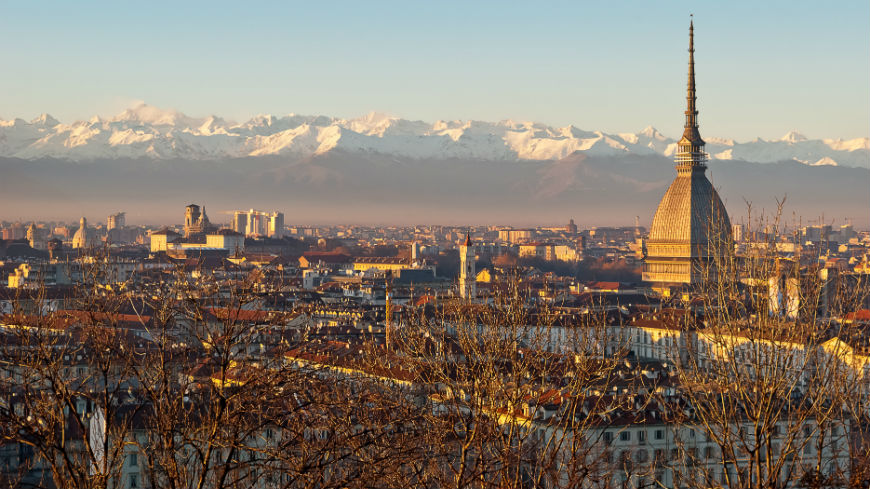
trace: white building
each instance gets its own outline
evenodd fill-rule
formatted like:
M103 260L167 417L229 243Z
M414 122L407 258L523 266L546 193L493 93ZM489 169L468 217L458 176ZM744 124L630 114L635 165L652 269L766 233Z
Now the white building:
M245 236L267 236L273 238L281 238L284 234L284 215L280 212L267 212L250 209L247 211L235 211L232 222L232 229L237 232Z
M151 244L150 249L152 253L163 252L171 250L218 249L228 250L232 254L244 252L245 247L245 236L230 229L223 229L213 232L207 233L205 243L199 242L187 242L177 233L171 230L165 228L161 230L151 233Z

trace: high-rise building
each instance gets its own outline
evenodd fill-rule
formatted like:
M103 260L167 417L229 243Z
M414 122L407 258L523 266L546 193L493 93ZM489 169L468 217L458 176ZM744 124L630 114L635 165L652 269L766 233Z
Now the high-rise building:
M732 227L732 236L735 243L739 243L743 241L743 224L733 224Z
M234 212L231 228L237 232L249 236L266 236L276 238L281 238L284 234L284 215L280 212L275 212L269 213L252 209L246 211L236 211Z
M274 212L269 216L268 231L268 236L274 238L279 238L279 239L283 237L284 221L284 217L283 213L279 212Z
M108 216L107 221L107 231L110 231L114 229L121 229L126 226L125 219L125 212L120 212Z
M476 298L476 280L475 253L473 244L470 238L470 234L467 234L464 242L460 247L460 268L459 289L461 297L470 300Z
M235 211L233 217L231 225L232 230L241 234L247 234L247 212L243 211Z
M706 154L704 150L705 143L699 134L696 104L696 93L694 67L693 23L690 24L688 83L684 133L678 144L676 159L677 176L663 197L654 216L647 245L647 254L643 268L643 280L654 284L655 289L667 294L671 285L699 283L704 267L710 265L718 254L726 252L730 240L731 226L727 212L718 194L706 176Z
M21 222L15 222L9 227L3 230L3 239L11 240L26 239L26 229Z

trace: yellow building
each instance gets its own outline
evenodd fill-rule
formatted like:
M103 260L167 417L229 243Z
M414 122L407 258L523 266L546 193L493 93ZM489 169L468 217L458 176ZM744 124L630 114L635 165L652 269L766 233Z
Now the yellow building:
M395 271L405 269L412 268L412 264L410 260L402 258L392 257L358 257L353 260L353 268L354 272L362 272L373 269L381 271Z
M229 229L223 229L213 232L208 233L205 238L205 242L189 241L184 240L180 234L166 228L160 230L150 234L150 249L152 253L174 250L219 249L223 249L228 250L231 254L243 252L245 245L245 236Z
M579 255L575 247L567 245L558 245L547 243L536 243L523 244L519 245L518 250L519 257L528 258L540 258L549 261L554 261L556 260L568 262L573 262L579 260Z
M181 235L167 228L164 228L150 234L150 251L153 253L168 250L170 243L174 242L178 237L179 239Z
M477 273L476 278L476 282L485 283L493 283L493 273L488 269L486 268Z

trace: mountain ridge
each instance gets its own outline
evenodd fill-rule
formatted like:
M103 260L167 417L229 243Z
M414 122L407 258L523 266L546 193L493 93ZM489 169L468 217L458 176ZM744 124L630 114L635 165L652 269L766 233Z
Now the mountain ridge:
M22 119L0 120L0 156L29 160L52 158L79 161L119 158L210 160L215 159L291 155L322 155L336 150L364 154L375 153L415 159L455 158L500 161L556 161L578 152L591 156L659 155L673 158L677 141L649 126L636 133L608 133L569 126L556 127L536 122L505 120L496 122L459 120L428 122L405 119L377 112L351 119L319 115L257 115L244 122L234 122L218 116L191 117L178 111L141 104L110 118L94 117L65 124L44 113L28 122ZM806 165L848 166L870 168L870 138L842 139L811 139L792 129L781 139L769 141L759 138L745 143L726 138L708 137L706 148L712 160L741 160L763 163L793 160Z

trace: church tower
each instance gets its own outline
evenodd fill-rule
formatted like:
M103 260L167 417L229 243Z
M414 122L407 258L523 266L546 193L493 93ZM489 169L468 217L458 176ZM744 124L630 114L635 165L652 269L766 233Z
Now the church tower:
M704 151L705 143L700 135L697 115L694 63L693 22L690 22L688 81L684 133L678 144L678 151L675 158L677 175L662 199L654 216L647 245L647 254L643 267L643 280L652 283L655 288L664 293L673 285L699 283L703 277L703 271L717 256L725 252L729 242L731 227L727 212L719 196L705 174L707 157Z
M32 222L28 228L27 227L26 238L32 248L42 250L47 250L47 241L43 237L40 229L37 227L35 222Z
M460 247L460 277L459 281L460 297L470 300L476 298L476 284L475 253L473 244L470 238L470 234L467 234L464 242Z
M201 231L198 227L201 215L199 206L195 204L191 204L185 207L184 235L186 239L188 237Z

